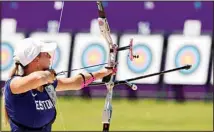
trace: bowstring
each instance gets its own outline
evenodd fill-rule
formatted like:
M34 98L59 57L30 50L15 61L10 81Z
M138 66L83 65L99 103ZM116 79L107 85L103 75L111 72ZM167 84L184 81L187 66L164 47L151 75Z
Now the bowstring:
M59 22L58 23L57 33L59 33L61 24L62 18L64 7L64 1L62 1L62 8L60 14ZM53 56L51 62L51 69L54 68L52 67L55 56L55 51L54 49Z
M56 101L57 101L56 105L56 109L60 110L59 111L60 120L62 124L64 131L66 130L63 118L63 115L60 109L58 101L58 99L56 96ZM62 17L63 13L64 5L64 1L62 1L62 6L60 14L60 18L59 19L57 33L59 33L61 24ZM52 68L53 64L55 56L55 51L54 49L53 56L51 62L51 70L53 67Z

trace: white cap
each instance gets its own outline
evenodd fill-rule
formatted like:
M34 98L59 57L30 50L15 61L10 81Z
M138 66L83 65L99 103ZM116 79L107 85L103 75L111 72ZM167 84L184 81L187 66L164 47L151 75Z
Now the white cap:
M48 43L38 40L36 40L32 38L26 38L17 43L17 46L14 53L14 58L12 58L16 61L14 62L18 62L20 63L24 66L28 65L31 62L38 56L40 52L52 52L56 49L57 45L56 43Z

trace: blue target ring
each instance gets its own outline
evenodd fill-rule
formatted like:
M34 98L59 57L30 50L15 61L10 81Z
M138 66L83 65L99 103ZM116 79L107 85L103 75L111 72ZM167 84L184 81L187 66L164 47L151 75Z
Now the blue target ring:
M104 63L106 62L107 56L106 58L107 53L105 49L102 45L95 43L96 44L91 44L85 48L81 57L81 61L82 67L86 67L99 64ZM92 67L84 69L88 72L94 72L99 70L104 66L95 66L97 67Z
M134 46L133 47L133 52L138 55L139 55L139 58L137 58L132 61L128 58L130 57L127 57L127 63L128 67L132 72L137 73L143 73L148 70L148 69L150 66L152 62L152 52L150 48L144 44L139 44Z
M53 68L57 68L57 67L59 64L61 55L61 51L59 47L58 46L54 52L56 53L54 53L54 57L53 60L54 58L52 66Z
M200 52L195 46L189 45L187 45L180 48L175 57L175 65L176 67L180 67L188 64L193 66L188 70L180 70L179 72L186 75L189 74L190 74L196 71L200 64L201 57Z
M13 56L14 50L12 46L11 47L10 43L3 42L1 45L1 71L8 70L13 64Z

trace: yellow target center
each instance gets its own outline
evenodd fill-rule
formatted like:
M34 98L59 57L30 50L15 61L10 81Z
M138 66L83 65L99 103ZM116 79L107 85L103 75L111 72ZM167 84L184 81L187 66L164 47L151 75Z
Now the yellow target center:
M98 58L99 57L95 55L91 55L90 57L89 55L89 62L93 62L92 63L96 62L96 61Z
M190 55L186 55L183 59L183 63L186 64L193 64L193 59Z
M139 56L139 58L135 59L135 63L138 64L144 64L145 60L146 60L144 56Z
M3 62L7 60L8 56L7 54L3 52L2 54L1 61Z

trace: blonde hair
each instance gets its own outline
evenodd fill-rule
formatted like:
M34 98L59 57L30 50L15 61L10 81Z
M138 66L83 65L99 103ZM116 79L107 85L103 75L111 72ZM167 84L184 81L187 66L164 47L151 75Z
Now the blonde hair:
M16 61L15 66L10 73L9 77L11 78L16 75L19 75L23 74L23 70L27 67L24 67L21 63L17 62ZM18 67L21 66L21 68Z
M23 70L27 67L24 67L21 63L17 62L16 61L15 66L10 73L9 77L12 78L13 76L20 75L21 71L23 74ZM9 117L6 109L5 102L5 88L2 90L4 90L3 93L3 104L2 102L3 106L4 118L4 124L7 125L9 121ZM21 69L18 67L21 66Z

